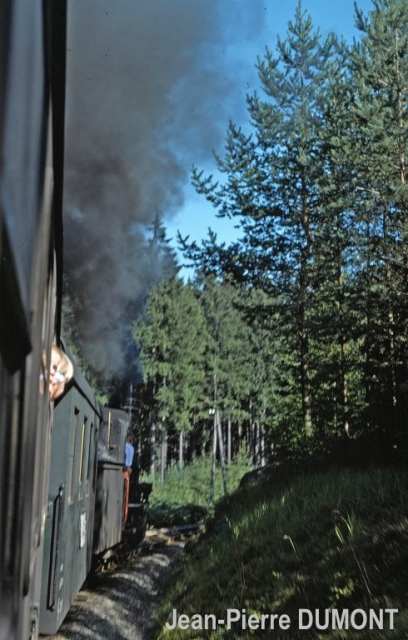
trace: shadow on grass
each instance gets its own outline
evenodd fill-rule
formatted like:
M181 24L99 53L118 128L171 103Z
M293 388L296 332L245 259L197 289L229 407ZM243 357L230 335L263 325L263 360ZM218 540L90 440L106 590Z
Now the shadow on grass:
M208 511L205 507L193 504L179 505L175 505L165 502L157 504L149 505L147 510L148 524L155 528L161 528L191 524L201 522L208 516Z

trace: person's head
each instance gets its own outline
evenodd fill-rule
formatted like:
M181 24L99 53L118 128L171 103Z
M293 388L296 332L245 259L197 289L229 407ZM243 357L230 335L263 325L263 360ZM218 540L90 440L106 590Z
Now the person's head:
M73 377L73 364L66 354L59 348L55 345L52 345L49 378L49 394L50 400L54 400L60 396L63 392L66 384Z
M127 437L127 442L131 444L132 446L134 441L132 435L130 434L128 434Z

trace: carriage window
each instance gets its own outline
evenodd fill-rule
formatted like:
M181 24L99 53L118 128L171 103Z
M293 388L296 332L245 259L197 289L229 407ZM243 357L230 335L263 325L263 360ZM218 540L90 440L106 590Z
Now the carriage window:
M0 378L4 386L4 396L1 403L0 419L2 424L7 424L8 428L4 430L2 442L2 456L0 468L2 473L1 481L0 510L2 527L0 531L0 574L3 578L13 576L16 560L15 548L18 512L18 493L19 489L18 480L18 471L21 462L18 457L18 450L19 427L18 418L19 414L18 407L18 395L17 377L9 377L0 359ZM2 374L4 372L4 380Z
M84 474L85 460L86 449L87 423L87 419L85 416L82 427L81 444L80 462L79 475L79 483L82 483Z
M110 451L111 445L111 439L112 419L112 415L110 411L108 413L107 438L107 447L108 451Z
M69 493L68 496L68 501L71 505L73 501L74 487L74 471L75 455L77 434L78 428L79 410L75 408L72 427L69 458L68 486Z
M90 427L90 431L89 446L88 450L87 471L87 481L89 481L90 480L91 472L92 450L94 435L94 427L93 423L91 423Z

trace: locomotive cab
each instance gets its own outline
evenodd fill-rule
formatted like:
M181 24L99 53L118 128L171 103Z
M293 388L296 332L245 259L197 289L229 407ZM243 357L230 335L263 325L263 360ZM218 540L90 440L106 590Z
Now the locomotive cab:
M98 448L98 462L93 553L97 556L118 545L122 540L125 523L125 506L127 502L127 483L124 479L124 467L126 438L130 424L130 419L128 414L118 409L104 409Z

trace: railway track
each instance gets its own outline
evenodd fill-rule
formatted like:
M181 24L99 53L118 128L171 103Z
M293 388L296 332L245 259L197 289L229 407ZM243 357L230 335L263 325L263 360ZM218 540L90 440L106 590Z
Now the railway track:
M168 528L152 529L147 530L144 540L133 549L124 549L121 545L111 551L110 555L104 558L98 566L93 569L96 574L113 572L120 567L123 567L130 559L156 552L162 548L174 544L180 545L180 543L186 542L190 537L204 530L205 526L203 523L187 524Z
M154 550L166 544L170 544L175 541L186 540L191 537L191 536L204 530L204 523L197 523L195 524L176 526L169 528L165 528L148 530L142 543L139 544L136 550L140 553L144 551Z

